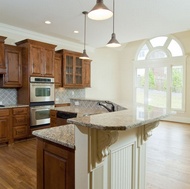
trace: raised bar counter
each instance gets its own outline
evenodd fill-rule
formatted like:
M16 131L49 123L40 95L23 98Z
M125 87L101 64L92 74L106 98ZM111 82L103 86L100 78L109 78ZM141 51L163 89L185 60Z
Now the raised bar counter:
M130 110L122 110L114 112L108 112L104 110L101 111L93 108L76 107L65 107L55 108L59 111L77 113L77 118L68 119L68 123L72 123L65 126L58 127L57 131L55 132L55 128L49 129L49 132L53 132L53 138L59 138L62 136L65 142L65 136L69 137L66 133L62 135L62 131L67 132L66 130L71 126L74 131L71 137L74 137L74 148L72 147L75 151L75 189L145 189L146 153L146 142L151 135L154 128L158 126L160 120L172 114L164 109L151 107L138 106ZM32 133L38 137L43 138L43 136L38 133L42 131L36 131ZM58 143L69 148L68 144L58 142ZM56 143L56 139L52 139L49 141ZM45 139L48 140L48 134L44 132L46 136ZM59 135L56 137L56 133Z

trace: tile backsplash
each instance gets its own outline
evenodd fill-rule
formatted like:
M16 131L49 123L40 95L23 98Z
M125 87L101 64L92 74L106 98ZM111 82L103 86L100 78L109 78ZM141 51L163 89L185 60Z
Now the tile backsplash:
M85 89L71 89L57 88L59 89L55 89L55 103L61 103L70 102L70 98L85 98Z
M17 90L15 89L10 89L12 88L6 89L0 88L0 103L1 101L3 105L13 105L17 104Z
M70 98L85 98L85 89L71 89L57 88L59 89L55 89L55 103L61 103L70 102ZM1 101L3 105L12 105L17 104L17 90L15 89L7 88L9 89L0 88L0 103Z

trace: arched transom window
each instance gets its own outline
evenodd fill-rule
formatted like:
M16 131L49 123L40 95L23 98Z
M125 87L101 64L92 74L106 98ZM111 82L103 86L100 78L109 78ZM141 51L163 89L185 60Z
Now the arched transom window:
M179 41L170 36L161 36L146 41L139 49L136 55L136 59L134 63L135 77L135 101L138 105L138 103L148 105L175 110L181 111L185 109L184 105L185 97L184 98L185 90L185 64L186 60L182 46Z

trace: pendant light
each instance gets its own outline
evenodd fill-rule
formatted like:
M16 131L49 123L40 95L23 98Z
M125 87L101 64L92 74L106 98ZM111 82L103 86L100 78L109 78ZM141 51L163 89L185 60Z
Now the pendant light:
M119 47L122 45L117 41L116 37L116 34L114 32L114 23L115 19L114 21L115 17L115 0L113 0L113 32L111 36L111 40L108 42L106 46L109 47Z
M88 14L88 17L93 20L105 20L112 17L113 14L112 11L111 11L104 5L103 0L97 0L97 2L96 4L93 8Z
M88 55L87 55L85 47L86 45L86 15L89 13L85 11L81 13L85 14L84 15L84 19L85 17L84 22L84 49L82 55L78 58L83 59L89 59Z

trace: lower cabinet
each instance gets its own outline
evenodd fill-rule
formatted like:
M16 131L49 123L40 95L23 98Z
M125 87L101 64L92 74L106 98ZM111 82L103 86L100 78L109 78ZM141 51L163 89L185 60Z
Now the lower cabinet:
M49 189L74 189L75 187L75 156L74 149L71 149L58 144L53 143L49 141L41 139L42 138L37 138L37 189L44 189L42 188Z
M12 109L13 121L12 128L13 136L13 140L17 139L26 138L28 136L29 122L29 108L27 107L21 107L19 108L14 108Z
M0 112L0 143L4 143L9 142L10 138L10 135L11 131L10 133L11 119L10 120L11 113L11 109L1 109Z
M6 108L0 109L0 143L12 143L16 140L19 139L23 139L28 137L29 125L29 108L27 107L19 107L15 108Z

